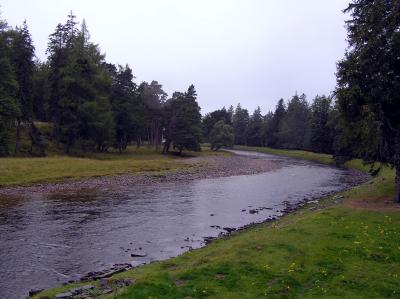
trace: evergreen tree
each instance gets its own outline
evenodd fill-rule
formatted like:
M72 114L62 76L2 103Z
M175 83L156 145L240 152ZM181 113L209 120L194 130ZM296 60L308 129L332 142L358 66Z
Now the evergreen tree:
M252 115L249 120L249 123L247 133L247 144L251 146L263 146L263 138L262 134L263 126L263 117L261 113L261 108L257 107Z
M223 107L222 109L216 110L212 112L205 115L202 122L203 123L204 135L207 139L208 138L210 133L213 129L215 124L221 120L225 123L231 125L231 119L232 117L230 113Z
M150 84L143 82L139 88L139 96L141 101L145 106L144 114L145 118L146 132L146 138L151 145L155 145L157 149L161 144L162 133L163 117L162 113L163 106L166 100L167 95L162 88L162 85L156 81L152 81Z
M0 155L2 156L11 154L12 147L11 143L15 140L14 133L15 125L21 114L17 100L18 86L12 67L10 59L10 50L9 33L10 29L5 21L0 19Z
M324 96L316 96L311 107L311 147L313 151L325 153L332 153L334 136L330 126L330 117L332 109L331 106L331 98Z
M113 118L111 106L109 99L109 92L111 84L111 78L106 67L104 59L97 46L89 42L89 35L84 22L80 31L76 28L75 16L71 14L65 25L58 25L55 32L51 36L48 50L50 54L50 74L49 79L51 88L50 99L51 111L55 128L55 137L64 144L66 153L70 151L71 147L79 144L83 150L89 149L106 150L112 141L113 135Z
M249 121L249 114L247 109L243 109L239 103L236 108L233 117L233 124L235 140L235 144L242 145L246 145L247 143L247 133Z
M347 22L349 47L343 60L339 62L337 76L338 85L337 90L337 100L342 119L342 131L344 135L343 139L347 140L341 147L342 151L354 155L358 155L369 161L380 161L389 163L396 168L396 201L400 203L400 64L399 60L400 54L400 0L380 0L376 1L364 0L354 0L345 11L351 14L352 19Z
M10 31L11 44L10 53L10 58L14 73L18 84L17 99L19 108L21 112L17 120L15 152L18 152L20 148L20 135L21 125L23 122L27 124L31 127L33 126L33 116L32 93L33 83L34 61L33 61L35 49L32 43L32 40L25 20L22 27L16 27L16 29Z
M304 94L299 97L298 95L293 96L288 104L287 111L278 132L278 146L291 149L304 149L308 143L307 136L308 138L307 131L309 123L310 111Z
M272 147L277 147L278 145L278 134L282 124L283 119L285 118L286 112L286 108L283 99L280 99L272 116L272 117L269 122L265 132L266 145Z
M216 151L223 147L227 147L229 148L233 147L234 139L233 128L222 120L221 120L216 123L215 123L213 128L211 132L210 131L210 136L211 150L215 150Z
M31 91L32 95L32 114L33 119L38 121L47 122L49 118L48 108L50 95L50 88L48 79L49 75L49 67L48 63L44 63L36 60L33 75L32 84L33 86Z
M181 153L183 149L198 151L201 150L200 145L200 141L202 136L202 132L200 108L196 100L197 96L194 85L191 85L185 93L174 93L172 98L166 105L166 115L167 119L166 123L165 140L163 152L167 152L171 144Z
M134 77L132 73L132 69L127 65L124 67L118 65L118 72L113 64L110 71L113 81L111 92L111 97L110 95L114 115L115 131L115 147L121 152L127 148L128 143L136 137L137 132L137 128L135 125L136 109L135 111L136 89L136 84L132 81Z

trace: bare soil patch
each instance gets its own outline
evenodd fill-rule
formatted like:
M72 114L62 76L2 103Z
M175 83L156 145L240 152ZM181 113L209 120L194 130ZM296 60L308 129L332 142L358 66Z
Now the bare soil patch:
M371 198L356 199L352 199L346 200L345 204L353 208L358 209L376 211L400 211L400 205L399 203L395 203L393 198L387 197L369 197Z

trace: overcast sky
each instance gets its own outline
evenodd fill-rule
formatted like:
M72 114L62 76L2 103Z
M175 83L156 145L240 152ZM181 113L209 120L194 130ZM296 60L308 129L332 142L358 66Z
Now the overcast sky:
M20 25L26 19L33 38L37 56L44 61L48 37L54 30L57 24L65 22L68 14L72 9L79 21L85 18L93 42L98 43L107 60L116 64L129 64L133 69L137 82L158 80L169 95L174 91L185 91L190 84L194 84L197 90L199 103L204 113L239 102L251 112L259 105L264 113L272 109L280 98L288 99L296 92L306 94L309 100L317 94L329 94L335 87L336 62L343 57L346 46L345 16L342 12L349 0L205 0L143 0L139 1L107 0L0 0L2 16L11 26Z

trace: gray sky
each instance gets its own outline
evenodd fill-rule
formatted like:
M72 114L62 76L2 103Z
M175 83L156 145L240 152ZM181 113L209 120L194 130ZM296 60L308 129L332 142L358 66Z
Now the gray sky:
M251 112L259 105L264 113L274 108L279 98L289 99L295 92L307 94L309 100L317 94L329 94L335 87L336 62L343 57L346 46L345 16L342 12L350 0L195 0L143 0L139 1L109 0L0 0L2 16L11 25L19 25L26 19L33 38L37 56L44 61L48 37L59 22L64 23L70 10L80 19L85 18L93 42L99 43L101 50L106 53L107 61L117 64L129 64L133 69L137 82L158 80L169 95L174 91L184 91L192 83L196 86L199 103L204 113L239 102Z

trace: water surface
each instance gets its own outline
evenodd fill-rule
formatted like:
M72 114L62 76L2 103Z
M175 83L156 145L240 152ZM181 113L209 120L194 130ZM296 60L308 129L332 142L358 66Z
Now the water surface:
M131 263L135 264L173 257L191 248L196 248L204 245L204 237L215 236L223 232L223 227L238 228L253 222L260 222L272 216L279 216L285 207L284 201L295 203L307 198L317 197L344 187L340 180L350 174L344 170L309 162L305 162L263 154L238 152L256 159L268 159L282 164L282 168L261 174L172 183L160 183L149 186L134 186L114 191L98 190L94 192L51 195L38 193L32 194L27 198L0 200L0 298L22 298L33 288L48 288L79 277L88 272L108 268L117 263ZM259 207L268 208L253 214L248 211ZM131 257L131 253L145 254L145 257Z

